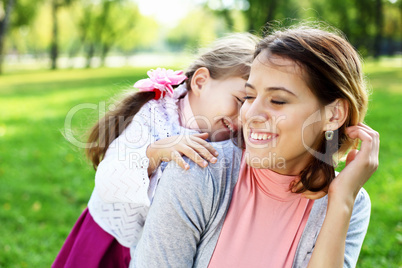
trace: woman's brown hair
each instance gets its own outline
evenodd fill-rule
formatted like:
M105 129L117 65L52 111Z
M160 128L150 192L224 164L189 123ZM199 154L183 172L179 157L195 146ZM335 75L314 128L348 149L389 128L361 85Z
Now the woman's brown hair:
M185 73L188 78L186 81L187 90L191 90L190 86L192 77L195 71L203 66L208 69L213 79L223 79L231 77L241 77L247 80L250 71L253 55L258 39L254 36L250 34L235 34L217 40L209 47L203 50L200 56L194 60ZM131 122L133 118L146 103L154 98L155 92L132 92L125 96L115 104L116 109L108 111L91 129L87 140L90 145L86 150L87 157L92 163L94 168L96 169L113 140L117 138Z
M300 174L303 187L299 192L307 190L318 191L325 189L335 177L334 169L337 163L334 159L338 159L347 153L354 143L345 133L346 128L363 121L367 109L368 99L361 63L361 58L349 42L337 34L315 28L303 26L299 26L288 30L274 32L262 40L258 45L254 56L257 57L262 51L268 51L268 60L270 55L279 56L293 61L302 68L305 81L312 92L322 105L327 105L338 99L345 99L348 104L348 113L346 121L339 129L335 130L335 138L331 141L325 140L323 132L314 149L319 155L314 156L307 167Z

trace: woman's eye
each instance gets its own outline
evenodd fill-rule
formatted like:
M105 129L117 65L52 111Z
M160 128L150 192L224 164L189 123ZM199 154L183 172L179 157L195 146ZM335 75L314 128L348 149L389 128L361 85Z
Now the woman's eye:
M272 100L271 98L271 103L278 105L283 105L287 103L284 101Z
M246 96L242 98L245 100L251 100L256 98L251 96L250 96Z

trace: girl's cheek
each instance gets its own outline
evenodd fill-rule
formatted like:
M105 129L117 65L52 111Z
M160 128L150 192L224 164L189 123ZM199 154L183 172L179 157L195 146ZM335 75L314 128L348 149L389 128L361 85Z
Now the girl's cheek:
M245 110L245 104L246 106L245 102L240 109L239 113L239 117L241 122L245 122L244 118Z

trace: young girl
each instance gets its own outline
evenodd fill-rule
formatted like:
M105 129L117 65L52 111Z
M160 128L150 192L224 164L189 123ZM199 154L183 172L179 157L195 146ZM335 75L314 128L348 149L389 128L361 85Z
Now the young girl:
M148 72L149 78L137 82L134 86L141 90L137 93L132 93L117 104L115 109L108 112L92 129L88 141L92 146L86 151L96 170L95 187L86 210L81 215L54 262L53 267L127 267L130 260L129 248L134 249L141 235L143 225L159 179L166 165L162 162L173 160L185 170L190 167L180 156L185 155L204 168L207 164L206 160L212 163L216 162L216 150L205 140L220 141L234 137L238 129L238 111L245 94L244 86L248 76L257 39L250 35L236 35L216 41L214 45L191 64L184 76L182 72L160 69ZM172 86L181 84L175 91Z

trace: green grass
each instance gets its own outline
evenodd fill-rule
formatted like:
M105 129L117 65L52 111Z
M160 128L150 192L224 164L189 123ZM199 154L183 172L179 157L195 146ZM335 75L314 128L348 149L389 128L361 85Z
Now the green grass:
M379 62L368 62L365 67L365 70L373 91L371 97L369 109L366 121L371 127L379 132L381 141L380 150L380 165L378 170L372 177L365 186L370 195L372 204L372 211L369 229L362 250L358 264L361 267L402 267L402 168L402 142L401 138L402 110L402 57L396 60Z
M83 103L99 104L125 89L129 89L137 79L144 77L145 69L122 68L114 69L43 71L12 73L0 77L0 221L0 267L49 267L54 259L80 213L85 208L93 187L94 171L83 156L83 151L70 143L63 137L65 117L72 108ZM381 152L379 169L366 185L372 201L372 215L369 229L357 267L402 267L402 184L401 173L402 159L401 155L402 143L400 134L402 93L401 83L402 79L401 57L398 61L368 62L366 66L367 75L373 88L369 113L365 122L381 133ZM82 140L82 135L98 116L98 110L82 109L73 116L72 125L77 139Z

